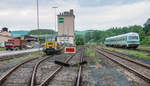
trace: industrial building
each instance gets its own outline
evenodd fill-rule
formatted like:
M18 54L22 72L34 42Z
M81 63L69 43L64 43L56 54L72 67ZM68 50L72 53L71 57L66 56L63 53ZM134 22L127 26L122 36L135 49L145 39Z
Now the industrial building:
M58 31L57 42L60 43L68 43L74 45L75 45L74 40L75 40L74 25L75 16L73 10L71 9L70 11L66 11L62 13L61 12L58 16L57 14L58 26Z
M4 47L5 46L5 42L9 40L10 39L12 39L11 34L8 30L8 28L4 28L6 27L2 28L2 30L0 30L0 47Z

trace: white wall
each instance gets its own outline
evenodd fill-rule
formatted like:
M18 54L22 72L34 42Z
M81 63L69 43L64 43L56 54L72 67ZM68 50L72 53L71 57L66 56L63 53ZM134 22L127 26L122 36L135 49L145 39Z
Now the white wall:
M60 43L69 43L73 45L74 45L74 37L57 37L57 42Z

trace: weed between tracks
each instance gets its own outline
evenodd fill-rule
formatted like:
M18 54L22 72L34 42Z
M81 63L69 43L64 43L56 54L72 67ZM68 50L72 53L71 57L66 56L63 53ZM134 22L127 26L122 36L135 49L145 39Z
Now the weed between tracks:
M88 48L86 51L86 54L93 58L94 58L93 61L96 65L97 68L102 68L102 66L99 62L99 60L96 56L96 51L92 49ZM90 60L89 64L91 62Z
M96 55L95 51L91 49L88 48L86 52L86 54L87 54L92 57L95 57Z

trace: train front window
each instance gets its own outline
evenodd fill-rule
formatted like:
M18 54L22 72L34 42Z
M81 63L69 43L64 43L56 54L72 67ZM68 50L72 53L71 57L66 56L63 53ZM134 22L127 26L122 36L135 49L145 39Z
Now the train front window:
M48 43L48 45L53 45L53 43Z
M128 40L138 40L138 36L130 36L129 35Z

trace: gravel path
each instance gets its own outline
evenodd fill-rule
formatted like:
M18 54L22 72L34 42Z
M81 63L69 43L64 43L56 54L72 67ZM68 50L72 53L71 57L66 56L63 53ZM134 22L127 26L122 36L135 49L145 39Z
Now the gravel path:
M89 69L88 67L89 71L88 70L89 74L89 80L91 81L90 83L91 85L89 86L131 86L130 79L121 72L119 71L117 71L118 65L114 64L113 62L108 59L104 58L102 55L98 54L96 54L97 61L98 63L101 67L100 69L95 62L95 58L91 57L87 58L89 59Z
M110 86L149 86L146 82L137 76L135 75L131 72L123 68L119 65L113 62L104 56L100 54L97 54L97 58L98 56L100 60L99 59L99 63L104 67L102 68L101 68L99 72L101 72L102 75L101 74L101 78L103 77L105 80L105 76L104 78L103 75L110 76L110 74L113 78L113 85L112 82ZM106 85L101 85L104 86L108 86ZM111 83L106 83L109 84Z

